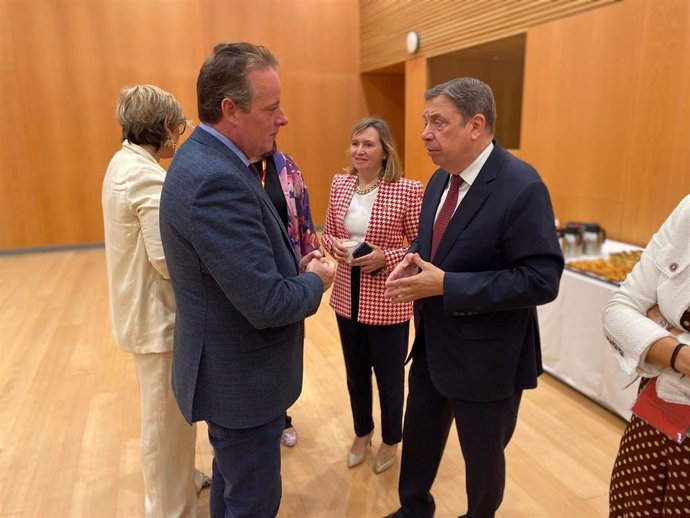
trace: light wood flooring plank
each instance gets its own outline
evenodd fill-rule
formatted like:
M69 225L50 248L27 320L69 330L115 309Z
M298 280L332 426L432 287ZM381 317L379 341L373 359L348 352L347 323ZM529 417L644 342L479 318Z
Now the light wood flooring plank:
M139 397L132 359L111 341L103 249L0 257L0 518L131 518L143 515L142 478L139 463ZM283 496L280 518L376 518L396 508L399 464L378 477L372 470L373 456L381 441L378 426L367 462L350 471L344 459L354 433L335 318L325 296L317 314L306 322L304 393L290 411L301 438L294 449L283 448ZM554 379L544 375L537 390L525 392L516 433L507 451L507 488L499 518L594 518L607 516L607 496L609 476L624 422ZM438 518L452 518L465 511L464 467L453 428L434 489ZM198 425L197 466L210 473L212 458L204 423ZM201 493L199 517L208 517L208 490Z

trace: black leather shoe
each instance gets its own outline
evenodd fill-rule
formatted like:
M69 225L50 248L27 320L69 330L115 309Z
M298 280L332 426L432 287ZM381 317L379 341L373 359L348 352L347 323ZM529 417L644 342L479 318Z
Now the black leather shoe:
M391 513L384 516L383 518L396 518L397 516L398 511L395 511Z

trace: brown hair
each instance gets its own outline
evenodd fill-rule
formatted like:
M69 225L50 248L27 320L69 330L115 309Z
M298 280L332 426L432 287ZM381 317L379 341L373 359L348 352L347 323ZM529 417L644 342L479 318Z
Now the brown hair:
M222 117L221 103L224 98L232 99L242 111L249 111L253 94L248 76L251 69L276 68L278 64L277 60L267 48L247 42L221 43L214 48L212 56L202 65L197 82L197 102L199 118L202 122L213 124L219 122Z

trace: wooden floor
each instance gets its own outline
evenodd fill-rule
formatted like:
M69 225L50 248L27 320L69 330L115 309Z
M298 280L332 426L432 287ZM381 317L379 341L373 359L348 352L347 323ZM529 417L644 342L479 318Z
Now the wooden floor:
M0 257L0 518L102 517L142 517L142 479L139 466L139 402L134 369L130 356L120 351L112 341L108 312L103 249ZM507 450L508 476L505 499L498 516L502 518L590 518L607 516L607 494L609 475L624 422L548 376L542 376L538 390L530 391L524 397L516 433ZM304 391L291 411L301 438L294 449L283 449L283 495L280 518L379 517L396 508L399 465L378 477L371 469L371 457L362 465L349 471L344 460L353 434L343 366L334 317L325 297L318 314L307 321ZM433 490L437 503L437 518L452 518L465 511L464 471L456 436L453 431ZM211 456L203 424L198 427L197 466L210 472ZM200 517L208 517L208 490L201 494Z

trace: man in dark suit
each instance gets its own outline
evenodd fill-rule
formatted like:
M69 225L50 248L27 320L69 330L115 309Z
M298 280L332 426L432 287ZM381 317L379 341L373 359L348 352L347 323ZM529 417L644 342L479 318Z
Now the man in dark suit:
M162 191L160 219L162 242L177 302L172 383L182 413L189 423L205 419L214 453L211 510L212 518L257 518L276 517L281 497L280 462L280 441L286 409L296 401L302 386L304 318L317 311L323 292L333 283L334 267L314 251L298 263L285 228L256 171L249 166L272 149L278 130L288 122L280 106L280 83L276 70L277 62L268 49L247 43L220 44L202 67L197 82L198 111L202 123L180 149L170 167Z
M425 92L424 130L422 136L431 159L440 167L430 179L423 201L418 238L387 280L387 296L396 302L415 301L416 336L411 355L413 361L409 376L409 392L404 423L402 460L399 487L401 509L389 515L399 518L431 518L436 507L430 492L454 419L466 467L467 518L493 518L503 496L505 481L505 449L515 428L522 390L535 387L542 369L536 307L556 298L564 261L557 241L553 212L547 189L534 169L502 149L494 139L495 105L491 89L479 80L460 77Z

